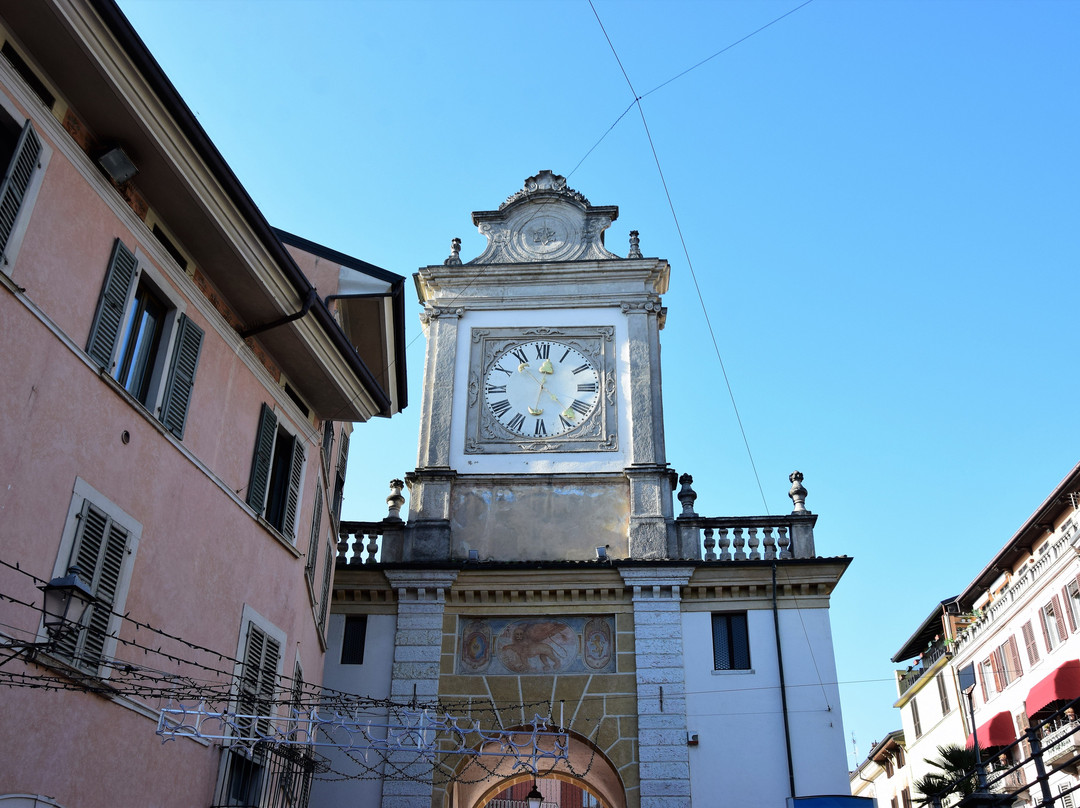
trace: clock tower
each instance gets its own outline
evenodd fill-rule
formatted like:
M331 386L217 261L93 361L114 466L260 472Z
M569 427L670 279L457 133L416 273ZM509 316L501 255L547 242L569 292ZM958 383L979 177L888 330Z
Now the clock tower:
M598 547L614 558L663 559L678 555L672 508L673 475L666 462L662 416L659 334L665 315L660 296L667 290L669 267L665 260L643 257L633 232L627 258L606 250L603 234L619 214L616 206L596 206L551 171L541 171L495 210L475 212L472 219L488 242L481 256L463 263L457 238L445 263L421 268L415 278L428 334L417 467L409 477L410 513L398 561L478 560L503 561L595 560Z

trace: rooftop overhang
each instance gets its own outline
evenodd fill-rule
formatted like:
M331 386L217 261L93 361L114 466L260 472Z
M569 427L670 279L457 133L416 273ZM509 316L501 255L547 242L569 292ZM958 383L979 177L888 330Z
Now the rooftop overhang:
M1030 553L1035 544L1053 530L1055 520L1066 507L1073 508L1068 495L1080 492L1080 463L1071 471L975 578L957 599L966 611L970 610L973 604L993 583L1004 572L1012 570L1016 563Z
M899 663L917 656L922 653L935 638L944 633L943 615L945 605L957 600L955 596L941 601L906 641L891 659L892 663Z
M240 319L245 330L271 324L305 309L313 289L137 34L112 0L30 2L5 2L0 14L102 146L120 145L139 169L136 187ZM321 300L315 300L302 317L259 333L256 338L319 417L340 420L365 420L374 415L389 414L391 401Z

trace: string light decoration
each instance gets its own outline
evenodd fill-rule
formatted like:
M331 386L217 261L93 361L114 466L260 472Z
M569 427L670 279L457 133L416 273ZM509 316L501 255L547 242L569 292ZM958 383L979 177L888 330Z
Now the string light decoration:
M404 703L349 693L278 675L273 697L258 699L258 715L235 713L237 686L235 671L244 664L233 656L187 640L129 615L112 612L122 627L110 635L117 648L115 656L60 658L41 653L21 667L0 667L0 687L36 689L45 692L84 692L130 701L159 714L157 730L163 741L190 736L286 758L311 757L314 779L336 782L359 780L408 780L428 782L437 787L505 779L507 760L513 773L526 772L539 779L556 772L583 779L589 775L598 752L592 747L584 770L577 769L570 760L570 727L555 726L549 701L505 703L467 699ZM0 583L0 602L41 613L36 599L12 595L7 584ZM0 559L0 570L15 573L28 589L47 582L16 565ZM339 751L332 759L314 753L315 748ZM21 630L8 622L0 625L9 636ZM598 722L582 735L590 738L599 728Z

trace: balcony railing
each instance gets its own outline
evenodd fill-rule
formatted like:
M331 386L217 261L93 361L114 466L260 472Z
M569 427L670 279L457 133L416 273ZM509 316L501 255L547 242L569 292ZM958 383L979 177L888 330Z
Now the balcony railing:
M936 640L923 653L916 667L898 673L898 685L899 695L903 696L906 691L916 684L919 680L938 660L949 654L949 649L942 640Z
M1080 721L1065 722L1045 735L1042 740L1044 764L1051 767L1066 759L1072 760L1080 751L1080 738L1076 737L1080 729Z
M372 522L344 521L339 524L339 540L337 546L337 565L356 566L375 563L381 559L383 537L387 527L385 522Z

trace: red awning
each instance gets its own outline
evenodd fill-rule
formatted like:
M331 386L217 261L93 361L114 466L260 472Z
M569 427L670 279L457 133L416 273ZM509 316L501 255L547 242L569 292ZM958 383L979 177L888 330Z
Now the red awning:
M1011 714L1007 710L996 714L988 721L978 727L977 731L980 748L986 748L994 746L1006 746L1013 743L1016 739L1016 733ZM973 735L968 734L967 743L968 748L973 748Z
M1041 709L1051 702L1058 700L1072 700L1080 697L1080 660L1073 659L1065 662L1035 685L1031 690L1026 701L1026 711L1029 716Z

